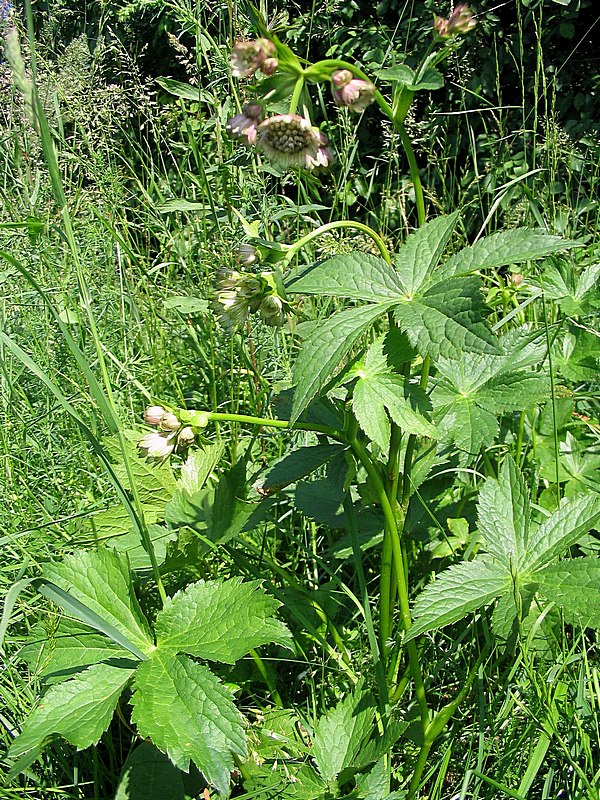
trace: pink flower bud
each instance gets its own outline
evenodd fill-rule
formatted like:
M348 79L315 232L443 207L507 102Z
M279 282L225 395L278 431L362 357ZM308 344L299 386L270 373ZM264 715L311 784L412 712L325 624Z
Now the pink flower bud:
M353 78L352 74L348 69L344 69L335 72L332 74L331 79L336 89L340 89L344 86L348 84Z
M159 428L163 431L171 432L179 430L181 424L179 420L175 414L171 412L166 412L161 418L159 422Z
M350 111L361 112L374 101L376 88L372 83L361 79L353 78L348 70L342 70L333 74L332 79L334 85L333 94L336 105L348 107ZM350 80L346 79L350 74Z
M244 266L251 266L257 259L257 251L255 247L246 243L240 243L237 248L236 257L237 263Z
M226 130L235 138L240 139L245 145L250 145L256 143L258 132L258 126L262 120L262 108L259 104L253 103L245 106L241 114L236 115L227 121L226 126Z
M276 71L279 63L277 58L267 58L263 63L260 68L261 73L266 76L272 76Z
M143 414L143 419L147 424L156 426L160 421L164 414L165 416L166 410L161 406L151 406L146 408Z

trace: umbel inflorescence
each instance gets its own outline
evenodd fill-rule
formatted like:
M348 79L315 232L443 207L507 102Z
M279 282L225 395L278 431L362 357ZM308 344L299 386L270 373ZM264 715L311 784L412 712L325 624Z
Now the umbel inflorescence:
M226 131L246 146L255 146L272 163L283 169L319 170L328 168L333 162L333 154L325 134L309 120L305 103L302 116L297 112L308 83L330 82L334 104L351 112L361 113L376 101L387 115L392 111L373 83L358 67L340 60L328 60L304 66L291 50L274 36L268 39L266 35L258 39L238 42L233 47L230 60L232 78L252 79L261 74L265 80L256 82L250 89L259 96L245 105L242 111L226 121ZM475 27L476 22L468 4L458 4L448 19L435 15L432 30L435 45L441 46L440 57L434 52L429 54L423 67L433 66L443 59L444 41L468 32ZM267 106L271 96L280 101L288 89L291 96L288 113L269 116ZM407 91L412 97L414 90L411 86Z

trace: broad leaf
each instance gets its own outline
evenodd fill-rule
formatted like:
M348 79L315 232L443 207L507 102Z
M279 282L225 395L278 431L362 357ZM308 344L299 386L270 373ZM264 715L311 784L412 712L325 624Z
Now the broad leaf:
M46 744L59 735L81 750L97 743L110 722L119 697L134 673L130 661L123 661L116 665L96 664L70 680L51 687L23 725L20 734L9 749L8 758L16 762L9 775L9 779L23 770L37 758Z
M420 291L423 286L431 283L432 275L456 225L458 218L458 212L445 216L440 216L422 226L408 236L405 242L394 257L393 262L402 283L403 290L402 294L412 297Z
M523 570L533 571L537 570L559 557L571 546L575 544L583 535L600 523L600 496L596 493L588 493L565 500L559 509L541 523L538 529L530 533L528 549L522 566Z
M598 305L597 290L597 282L600 271L600 263L590 265L577 280L572 265L562 262L547 265L543 275L543 280L537 281L547 297L556 300L562 311L566 314L572 316L577 316L587 313L590 309L590 305Z
M261 489L269 489L283 487L296 482L301 478L313 472L343 450L342 445L314 445L316 446L301 447L284 456L271 466L266 473Z
M131 571L141 571L151 569L151 560L137 533L132 530L127 533L106 540L106 546L112 548L127 557ZM160 566L164 562L169 542L175 541L177 537L177 531L167 529L164 525L149 524L147 528L157 562Z
M312 400L326 384L339 367L340 363L360 337L389 307L385 304L359 306L340 312L316 327L303 344L294 367L294 382L296 387L290 421L295 422Z
M263 592L258 581L242 583L241 579L235 578L227 581L199 581L176 593L165 605L157 616L155 628L158 647L163 651L182 652L205 659L232 664L254 648L267 643L274 642L288 647L290 635L285 625L272 617L281 603Z
M478 501L478 527L486 551L504 564L509 571L518 569L522 561L527 547L530 510L528 491L521 474L512 458L507 455L502 465L498 480L487 478L480 491Z
M44 567L44 576L113 627L143 653L149 653L153 646L152 637L148 623L142 613L133 590L133 586L126 558L105 548L100 548L96 551L80 551L73 555L66 557L63 562L49 564ZM89 619L82 619L86 624L90 624Z
M364 379L370 386L373 393L389 412L391 418L403 431L436 439L437 433L435 426L423 415L430 411L431 406L427 395L416 385L408 383L405 379L398 375L386 373L373 376L368 376Z
M197 491L201 490L221 459L224 450L224 446L221 442L213 445L207 445L201 448L196 449L189 455L182 466L179 480L177 485L179 489L184 489L188 494L192 494Z
M157 747L166 752L176 766L187 772L192 760L221 795L229 794L229 778L234 765L231 753L245 757L246 748L243 718L234 705L231 694L208 668L187 658L159 648L138 669L135 676L135 690L132 701L132 719L142 737L149 737Z
M459 251L444 263L440 269L440 277L449 277L467 274L486 268L496 268L526 261L544 258L553 253L576 246L580 246L580 243L553 236L537 230L523 228L499 232L479 240L472 246Z
M569 618L576 621L584 627L600 628L600 559L596 557L567 559L557 564L551 565L537 572L535 576L539 591L548 600L555 603L566 611Z
M489 381L478 390L477 402L483 407L496 414L500 414L512 411L517 411L529 408L547 399L549 395L550 382L547 376L524 372L506 372Z
M48 636L41 626L36 627L28 639L28 643L20 654L31 666L32 670L37 671L48 684L61 682L97 663L115 659L131 659L131 654L107 637L73 619L62 618L54 634Z
M391 430L390 421L386 412L384 405L373 390L372 382L365 380L358 380L354 389L352 399L352 408L358 424L370 440L378 445L384 455L388 454Z
M404 294L403 287L391 266L382 259L367 253L353 252L348 254L338 255L310 267L287 284L286 289L292 293L315 294L348 298L364 302L380 303L399 298Z
M465 561L449 568L437 576L433 582L418 596L413 609L414 623L406 635L407 640L412 639L421 634L458 621L468 614L488 604L511 589L512 583L510 572L503 570L498 563L484 559L478 559L470 562Z
M312 753L322 777L328 782L332 781L346 768L352 766L363 744L372 735L375 707L371 696L359 688L319 719L316 725L312 742Z
M346 493L346 480L348 472L348 464L343 450L328 463L325 477L310 481L300 481L297 485L294 497L294 505L304 514L321 524L325 524L333 528L341 528L345 526L345 516L343 512L343 503Z
M412 345L424 356L458 358L465 352L494 354L499 352L498 342L483 317L485 309L480 289L481 284L478 278L464 277L447 280L428 289L425 294L410 301L404 301L395 306L395 315L401 327L405 330Z

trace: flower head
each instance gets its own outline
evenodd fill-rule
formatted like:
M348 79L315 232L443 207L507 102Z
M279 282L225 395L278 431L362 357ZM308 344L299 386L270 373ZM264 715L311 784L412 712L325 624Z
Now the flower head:
M165 458L171 454L175 448L176 442L176 437L174 433L152 431L144 436L142 440L138 443L138 447L141 451L145 451L147 458L161 459Z
M440 37L447 38L457 35L466 33L473 29L477 23L468 4L461 3L455 7L448 20L435 15L434 23L434 27Z
M354 78L352 74L349 70L344 69L333 73L332 78L334 99L337 105L348 107L351 111L358 112L362 112L374 101L376 88L372 83L361 79Z
M254 246L247 243L240 243L237 248L236 253L236 261L243 266L251 266L257 259L257 250Z
M255 144L257 139L257 130L258 126L262 121L262 107L256 103L252 103L245 106L242 113L236 115L228 120L226 124L226 129L228 133L234 137L241 140L247 145Z
M251 76L262 66L266 59L271 59L275 55L276 49L272 42L264 38L256 40L236 43L232 49L231 58L231 64L232 76L238 78Z
M156 426L158 425L162 417L167 413L165 409L161 406L149 406L144 410L143 417L144 420L147 424Z
M318 156L318 152L321 142L318 129L312 126L308 120L298 115L290 114L273 116L267 119L258 126L259 137L257 145L273 163L285 168L293 167L311 169Z
M224 326L230 330L238 330L243 326L251 312L257 311L268 287L265 282L257 275L235 271L227 271L215 299L215 309L220 316Z
M13 16L14 12L14 8L13 3L9 0L0 0L0 23L9 21Z

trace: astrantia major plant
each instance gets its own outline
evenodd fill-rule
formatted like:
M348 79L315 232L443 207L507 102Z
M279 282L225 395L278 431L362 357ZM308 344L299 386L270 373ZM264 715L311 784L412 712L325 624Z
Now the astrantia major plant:
M249 81L250 101L225 125L229 134L283 170L315 171L333 167L328 138L309 116L311 84L328 84L336 107L358 114L374 103L399 133L413 183L417 226L393 253L378 231L353 220L334 220L285 245L259 238L257 224L243 221L248 240L239 246L236 268L221 274L212 305L224 329L242 336L252 323L281 328L291 317L312 314L301 298L315 298L316 317L297 342L290 413L258 416L213 409L183 409L164 403L147 407L143 421L152 428L141 438L118 430L104 463L119 484L128 519L120 524L125 535L139 531L143 546L141 568L152 571L162 603L153 620L142 612L127 558L111 548L79 553L45 568L37 588L70 615L32 653L50 687L11 747L12 775L29 766L49 739L60 735L80 749L98 742L122 696L130 697L132 725L185 772L193 762L221 795L229 793L229 774L237 766L252 796L267 797L274 780L300 799L419 796L430 750L468 694L489 649L489 640L453 697L440 699L424 662L422 637L469 617L474 628L490 619L492 632L509 648L519 641L530 619L554 603L577 624L600 626L599 570L596 557L561 559L600 519L598 496L584 491L543 517L532 505L522 472L510 455L502 455L497 477L487 455L508 419L548 400L554 376L544 367L549 348L545 330L523 326L501 331L510 316L492 328L484 299L482 273L505 268L526 274L530 264L576 245L541 230L516 229L493 234L459 250L453 245L460 211L427 219L424 195L405 119L416 93L441 88L444 79L438 67L476 23L468 6L459 5L448 19L435 18L430 49L416 68L397 62L370 77L354 64L333 58L307 65L257 19L259 38L236 43L231 58L232 77ZM243 720L228 690L204 661L231 665L249 652L276 698L281 697L255 647L271 643L287 648L289 630L273 616L279 605L259 584L234 578L195 581L168 598L160 569L169 559L168 543L195 536L208 549L217 549L256 529L276 497L321 520L314 506L332 505L327 525L346 531L358 582L353 596L369 629L371 673L355 681L354 690L314 722L307 746L288 737L283 755L268 766L249 758ZM414 599L417 557L407 526L422 485L441 463L475 474L482 458L491 473L478 488L478 535L470 542L469 555L439 573ZM210 443L213 424L239 423L276 434L303 432L313 438L254 475L251 503L244 460L214 478L223 447ZM357 250L318 261L298 271L293 259L306 246L334 229L354 229L371 238L376 254ZM406 794L398 795L390 755L409 726L402 716L415 721L417 745L401 768ZM367 545L375 552L377 592L370 596L365 573ZM176 481L168 461L172 455L186 458ZM332 314L319 314L320 298L332 299ZM310 475L321 491L310 508ZM103 519L116 528L114 508ZM256 556L269 565L266 546Z

